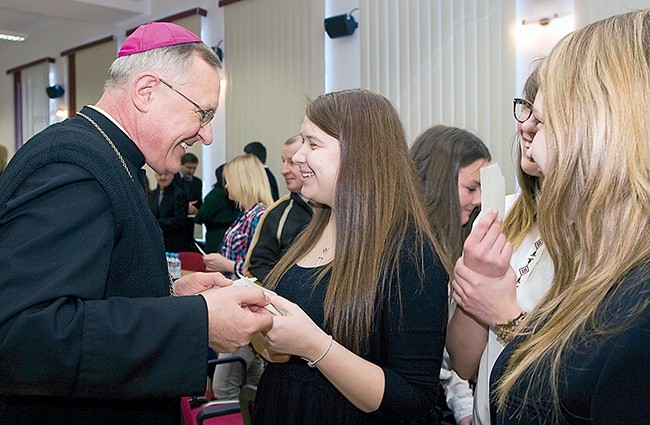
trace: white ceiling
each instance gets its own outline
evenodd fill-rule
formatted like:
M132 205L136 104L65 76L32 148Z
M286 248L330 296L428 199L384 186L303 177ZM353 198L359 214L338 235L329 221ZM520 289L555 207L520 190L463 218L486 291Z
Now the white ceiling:
M32 32L41 30L63 21L93 23L111 25L117 25L122 22L132 19L149 12L151 0L19 0L0 0L0 32L15 32L28 35Z

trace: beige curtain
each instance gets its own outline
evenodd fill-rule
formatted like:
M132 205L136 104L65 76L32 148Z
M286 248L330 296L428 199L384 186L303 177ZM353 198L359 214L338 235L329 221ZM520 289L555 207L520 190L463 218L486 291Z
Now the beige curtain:
M305 99L315 97L324 91L324 30L323 23L324 7L322 1L287 0L247 0L224 6L225 31L224 48L226 128L226 160L243 153L243 146L250 141L259 140L266 146L268 154L267 164L277 178L281 194L287 192L279 172L281 167L280 152L284 141L298 132L304 115Z
M511 98L521 90L515 85L515 47L514 43L515 1L461 0L411 0L405 1L383 0L360 0L361 85L388 97L397 107L405 124L410 144L424 130L435 124L454 125L476 133L488 146L495 161L499 163L506 179L507 192L513 192L515 182L512 155L512 143L515 127L511 111Z

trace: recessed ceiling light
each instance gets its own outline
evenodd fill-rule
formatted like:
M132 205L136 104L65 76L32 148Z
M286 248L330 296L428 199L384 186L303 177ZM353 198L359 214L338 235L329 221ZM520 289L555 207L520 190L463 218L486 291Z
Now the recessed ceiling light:
M13 32L4 31L0 30L0 40L10 41L17 42L21 42L25 40L27 36L24 34Z

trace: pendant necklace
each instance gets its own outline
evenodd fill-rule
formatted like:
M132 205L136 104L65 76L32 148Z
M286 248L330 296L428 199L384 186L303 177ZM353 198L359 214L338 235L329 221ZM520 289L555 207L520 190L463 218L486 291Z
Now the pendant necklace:
M328 247L324 247L321 254L318 258L318 260L316 264L316 267L319 267L321 263L324 259L324 257L327 252L330 248Z

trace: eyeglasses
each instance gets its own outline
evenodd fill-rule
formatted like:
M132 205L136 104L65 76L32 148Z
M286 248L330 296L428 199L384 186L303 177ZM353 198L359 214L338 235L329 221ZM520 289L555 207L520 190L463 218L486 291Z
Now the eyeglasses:
M525 99L521 98L513 98L513 111L514 117L519 123L523 123L527 121L530 117L532 115L532 111L533 107L532 103Z
M201 115L200 122L200 126L203 127L209 123L214 117L215 113L215 109L206 110L202 108L195 102L190 99L185 95L176 89L170 84L161 78L160 77L159 81L180 95L195 106L198 110Z

